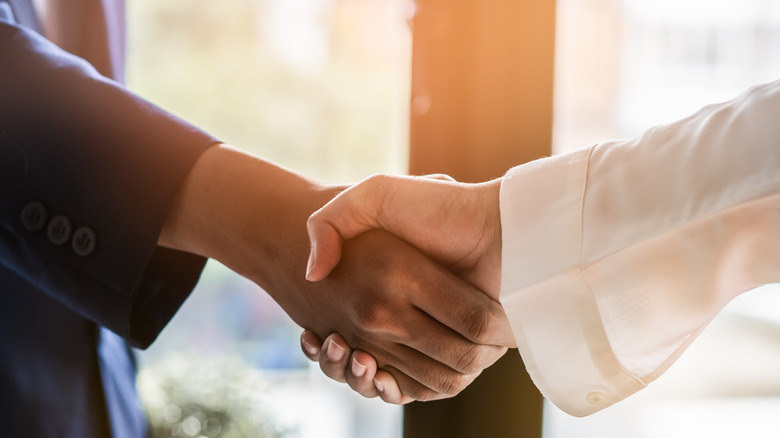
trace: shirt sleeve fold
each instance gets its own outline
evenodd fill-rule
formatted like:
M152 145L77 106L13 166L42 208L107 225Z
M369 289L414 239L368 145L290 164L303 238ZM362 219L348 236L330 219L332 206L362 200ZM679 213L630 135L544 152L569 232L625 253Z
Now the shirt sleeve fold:
M501 300L507 313L528 371L543 394L567 413L579 416L591 414L640 390L666 371L723 307L738 294L780 279L780 126L775 120L780 111L780 81L752 88L731 102L708 106L689 118L650 130L637 138L602 143L582 150L533 162L511 170L502 182L501 203L503 246Z

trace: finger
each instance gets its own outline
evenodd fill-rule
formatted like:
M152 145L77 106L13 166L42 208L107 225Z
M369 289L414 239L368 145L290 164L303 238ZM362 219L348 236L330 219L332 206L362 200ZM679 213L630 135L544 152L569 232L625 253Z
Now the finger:
M369 398L377 397L379 394L373 382L375 376L377 371L377 365L375 359L367 353L360 351L354 351L350 360L350 363L345 376L347 384L354 390L363 396Z
M395 404L406 404L415 401L411 397L404 395L401 391L393 375L386 371L382 370L378 370L372 382L376 391L382 400L388 403Z
M403 371L424 383L428 383L424 375L416 374L422 370L428 370L429 375L433 375L451 372L470 374L478 372L494 363L506 352L506 348L501 346L476 344L418 309L410 309L404 317L403 325L407 328L403 333L393 340L400 344L395 348L397 361L392 362L399 366ZM409 363L414 360L414 365L400 365ZM408 350L400 347L409 346Z
M415 380L435 390L446 389L457 373L471 374L479 371L497 360L505 351L504 347L475 344L430 316L435 309L423 311L413 305L417 295L438 294L464 282L447 270L429 260L417 250L401 240L386 237L386 232L377 231L365 233L345 246L344 257L345 262L353 262L357 256L363 264L381 263L381 267L392 266L392 284L388 286L381 282L370 290L375 299L363 300L364 294L356 297L356 302L349 305L350 311L346 319L357 323L358 331L341 331L347 334L348 344L374 355L381 368L390 363ZM339 282L357 274L340 266L329 277L327 281ZM357 250L361 242L382 247L382 253L365 253ZM386 256L374 258L375 254L392 254L398 258L390 259ZM482 295L480 291L471 288L472 296Z
M374 175L349 188L335 197L324 206L312 214L307 221L307 230L311 245L306 278L310 281L318 281L326 277L339 262L341 255L341 249L343 240L349 239L373 228L381 228L380 221L381 206L390 185L389 181L397 179L386 175Z
M304 354L308 359L312 361L317 362L319 359L320 350L322 345L322 340L313 332L308 330L304 330L301 335L300 341L302 350Z
M421 291L413 295L413 304L421 310L474 343L480 344L504 346L514 345L515 341L508 319L500 304L475 287L447 271L443 276L421 275L414 276L419 282L414 289ZM419 266L422 269L430 267Z
M323 347L320 351L319 360L320 367L324 374L332 379L343 383L346 382L345 376L345 372L348 366L352 351L346 342L339 334L335 333L327 337L323 343Z
M342 237L338 232L330 223L312 215L307 222L307 230L309 237L311 247L307 265L306 280L313 282L317 282L327 277L340 261L342 252Z
M475 368L477 371L470 373L459 372L406 345L398 344L391 346L384 346L375 356L381 369L390 370L395 370L404 376L403 381L394 373L403 393L417 399L430 397L432 392L453 395L461 391L470 382L465 376L477 374L483 370Z
M335 197L324 206L310 216L307 221L307 230L311 246L306 278L310 281L318 281L326 277L338 263L341 257L342 242L370 229L378 227L376 203L372 202L376 197L365 193L374 191L370 188L371 182L367 184L361 183L346 190Z
M377 385L378 391L381 386L380 396L383 400L398 404L398 395L387 389L394 390L393 386L388 386L388 378L380 373L384 371L390 374L396 383L398 390L401 395L401 403L405 400L429 401L438 400L449 398L458 394L476 379L480 373L468 375L459 375L457 383L447 390L435 389L430 388L422 384L393 366L384 367L377 373L380 379L375 378L375 382L379 381L382 385Z

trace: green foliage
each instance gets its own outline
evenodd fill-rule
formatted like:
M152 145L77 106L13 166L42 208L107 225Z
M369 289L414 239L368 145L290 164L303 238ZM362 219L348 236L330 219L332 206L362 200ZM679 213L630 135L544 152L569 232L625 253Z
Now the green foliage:
M207 358L179 355L172 355L152 365L144 366L138 377L138 391L150 422L153 436L157 438L203 437L212 438L283 438L290 433L276 426L263 409L262 395L267 386L260 372L250 367L240 359L223 357Z

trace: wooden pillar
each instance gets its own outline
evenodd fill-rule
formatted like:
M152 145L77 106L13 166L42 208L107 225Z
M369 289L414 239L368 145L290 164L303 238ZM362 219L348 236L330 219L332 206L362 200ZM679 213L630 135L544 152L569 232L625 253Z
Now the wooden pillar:
M417 0L413 22L413 47L410 146L410 174L446 173L461 181L481 182L503 175L510 167L551 154L555 15L555 2L551 0ZM465 391L453 399L426 403L413 403L404 409L404 438L541 438L542 399L525 372L524 366L516 350L511 350L498 363L486 371Z

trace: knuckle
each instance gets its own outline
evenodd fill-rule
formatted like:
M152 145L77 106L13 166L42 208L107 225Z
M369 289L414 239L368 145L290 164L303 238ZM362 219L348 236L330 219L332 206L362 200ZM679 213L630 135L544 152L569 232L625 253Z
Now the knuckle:
M405 385L401 389L403 394L409 397L414 400L419 401L428 401L435 400L442 397L435 389L431 389L421 384L416 383L411 385Z
M464 311L463 321L464 321L466 333L464 335L471 341L480 344L485 344L490 340L494 325L494 317L488 309L480 307L472 307Z
M470 374L474 374L480 372L483 368L482 364L485 356L484 348L478 345L471 344L456 358L455 365L455 369L461 373Z
M357 196L357 200L364 206L371 206L369 209L374 211L374 214L380 215L385 203L386 192L393 177L385 174L374 174L363 180L357 187L361 190Z
M453 373L445 377L440 388L440 392L449 396L454 396L458 394L467 387L470 381L467 375L459 373Z
M355 308L355 320L358 327L367 332L386 332L390 330L392 326L392 314L383 303L375 301L361 303Z
M378 173L370 175L363 180L362 185L368 185L366 186L377 185L381 185L385 183L388 178L387 175Z
M435 400L439 398L435 392L429 389L422 389L414 391L416 392L413 395L409 394L410 397L417 401L423 402Z
M393 372L394 377L395 377L402 394L407 396L414 400L420 401L429 399L432 395L430 389L416 381L405 378L399 378L400 376Z

